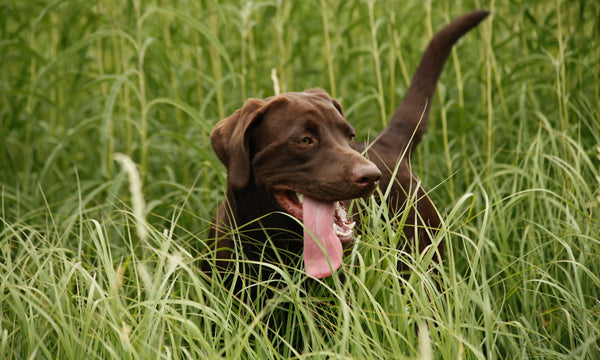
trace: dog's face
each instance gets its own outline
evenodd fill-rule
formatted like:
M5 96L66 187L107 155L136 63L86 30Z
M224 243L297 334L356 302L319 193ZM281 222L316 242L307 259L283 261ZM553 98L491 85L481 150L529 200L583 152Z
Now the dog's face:
M339 103L320 90L313 90L301 93L288 93L264 100L251 100L233 115L219 123L211 135L213 147L228 171L228 185L231 189L239 191L250 185L264 188L267 196L274 200L280 209L265 209L284 211L303 222L305 229L305 264L309 254L320 269L307 265L307 271L317 277L330 275L330 269L340 265L333 262L341 262L341 244L351 241L354 223L348 219L342 200L369 196L376 187L381 174L378 168L354 149L355 131L344 117ZM320 256L324 251L328 258ZM307 249L307 243L313 248Z
M371 167L374 174L364 174L378 177L376 167L354 149L355 131L343 116L339 104L327 96L302 93L282 96L274 100L278 106L272 106L253 130L250 137L250 152L253 156L251 161L254 181L277 194L282 191L292 191L324 201L336 201L367 196L375 189L376 181L362 183L354 181L353 172L360 166Z

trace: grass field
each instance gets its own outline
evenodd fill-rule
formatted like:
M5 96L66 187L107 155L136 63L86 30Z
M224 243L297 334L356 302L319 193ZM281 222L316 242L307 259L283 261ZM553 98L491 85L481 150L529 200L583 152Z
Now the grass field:
M220 359L524 359L600 359L600 3L593 1L357 1L85 1L1 0L0 7L0 357L6 359ZM210 147L208 136L215 123L243 105L246 98L273 96L276 82L282 92L321 86L339 99L362 140L377 135L400 100L430 36L452 18L477 7L491 10L493 14L458 43L444 70L433 104L428 132L412 162L443 217L447 260L438 270L439 286L430 274L432 254L395 251L399 235L376 204L369 203L364 234L339 271L345 282L335 276L312 284L290 263L277 268L284 281L253 285L260 295L277 286L274 297L255 301L234 294L199 271L212 215L225 194L225 171ZM399 258L412 269L410 278L401 277L394 266ZM267 329L280 323L275 335Z

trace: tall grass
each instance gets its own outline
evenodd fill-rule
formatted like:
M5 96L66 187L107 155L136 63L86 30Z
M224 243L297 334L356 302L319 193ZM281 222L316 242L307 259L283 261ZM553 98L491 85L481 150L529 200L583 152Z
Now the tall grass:
M600 355L600 81L600 5L586 0L525 3L511 1L405 2L371 0L304 2L270 1L27 1L0 1L0 169L0 353L3 358L234 358L351 358L494 359L498 358L597 359ZM299 264L280 264L278 281L253 284L244 279L245 259L238 260L235 275L261 297L248 298L246 292L234 293L200 271L211 218L223 196L226 176L207 139L214 124L241 106L247 97L264 97L274 94L273 73L282 92L321 86L341 100L347 116L363 139L374 138L402 97L430 35L452 18L473 8L489 8L493 15L458 43L444 71L432 109L428 133L412 162L443 216L445 226L438 239L445 244L447 259L441 267L434 264L432 251L420 255L409 248L396 250L402 235L393 220L403 221L402 214L390 214L371 202L362 216L367 227L335 276L321 281L308 281ZM398 260L407 263L410 276L402 276L395 267Z

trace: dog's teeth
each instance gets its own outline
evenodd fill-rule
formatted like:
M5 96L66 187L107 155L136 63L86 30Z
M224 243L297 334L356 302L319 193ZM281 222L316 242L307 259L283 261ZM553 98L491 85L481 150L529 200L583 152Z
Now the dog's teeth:
M296 193L298 199L301 204L303 203L303 195L299 193Z
M339 237L345 237L351 234L352 232L353 231L349 231L343 232L338 230L334 233Z
M340 227L341 226L339 226L335 223L333 223L332 227L334 231L337 235L340 235L344 233Z
M357 222L353 222L347 225L347 226L350 231L355 227L356 223Z
M345 237L352 234L353 230L351 229L353 228L355 224L353 223L350 225L348 227L345 231L342 231L338 225L334 223L332 227L336 235L340 237Z

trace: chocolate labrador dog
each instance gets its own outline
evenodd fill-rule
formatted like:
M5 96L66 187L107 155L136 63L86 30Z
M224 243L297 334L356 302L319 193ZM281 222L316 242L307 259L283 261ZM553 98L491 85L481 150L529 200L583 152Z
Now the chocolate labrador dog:
M430 246L440 224L440 218L433 204L410 167L410 155L425 133L431 101L441 71L454 43L489 14L484 11L473 11L454 20L435 35L428 46L415 73L403 103L397 108L387 127L369 144L355 142L355 131L345 118L340 104L323 90L317 89L294 93L286 93L265 99L251 99L231 116L219 122L211 135L212 146L228 172L226 198L218 210L211 232L216 264L203 263L204 270L210 272L215 264L219 270L227 269L236 251L242 252L251 263L265 261L277 264L288 263L302 254L306 273L311 277L322 278L331 275L342 263L344 245L352 241L355 224L346 212L345 204L351 199L368 197L379 186L385 191L391 185L391 191L385 200L391 211L410 211L402 230L407 241L416 242L420 251ZM271 272L263 269L264 275Z

